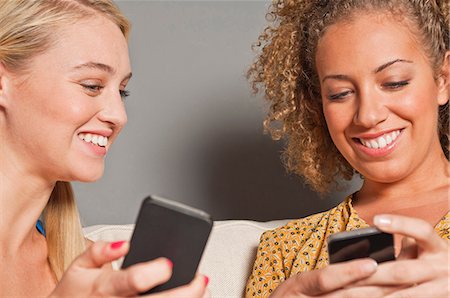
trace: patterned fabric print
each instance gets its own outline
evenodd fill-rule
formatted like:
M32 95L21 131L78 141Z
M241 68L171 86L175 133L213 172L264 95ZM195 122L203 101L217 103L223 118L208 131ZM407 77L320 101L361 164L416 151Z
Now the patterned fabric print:
M352 206L351 195L339 205L328 211L290 222L284 226L273 230L264 232L261 237L255 262L245 290L245 297L268 297L275 289L281 283L292 275L299 273L322 268L328 265L328 253L325 239L331 234L343 231L348 231L368 227L367 223L358 216ZM439 235L443 238L449 239L450 213L448 213L435 228Z
M450 240L450 213L449 211L444 217L437 225L435 228L435 229L440 237L445 239Z

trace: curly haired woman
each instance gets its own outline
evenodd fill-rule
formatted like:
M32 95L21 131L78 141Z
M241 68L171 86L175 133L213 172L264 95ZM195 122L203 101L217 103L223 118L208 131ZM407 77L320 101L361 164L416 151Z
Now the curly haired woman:
M273 3L268 17L271 23L260 37L256 46L262 50L248 74L255 90L263 89L270 104L270 112L265 125L275 139L285 138L287 145L284 158L288 169L302 176L318 192L327 192L341 179L351 179L356 172L364 178L362 188L331 210L294 221L262 235L254 267L246 288L246 297L350 297L449 297L450 244L449 181L449 115L448 104L450 93L449 0L344 0L322 1L280 0ZM333 233L372 226L395 235L396 261L378 264L369 258L329 265L326 240Z

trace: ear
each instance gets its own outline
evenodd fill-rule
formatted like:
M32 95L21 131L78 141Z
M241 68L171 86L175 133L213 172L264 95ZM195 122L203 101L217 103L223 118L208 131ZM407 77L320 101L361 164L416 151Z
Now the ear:
M4 110L6 107L7 100L6 99L6 81L5 83L7 71L3 63L1 61L0 63L0 110Z
M449 101L450 97L450 51L447 51L444 57L443 64L441 70L441 72L438 79L438 103L439 105L443 105L447 103Z
M17 77L6 67L2 61L0 61L0 111L4 111L8 108L11 98L10 100L10 95L11 85L15 80Z

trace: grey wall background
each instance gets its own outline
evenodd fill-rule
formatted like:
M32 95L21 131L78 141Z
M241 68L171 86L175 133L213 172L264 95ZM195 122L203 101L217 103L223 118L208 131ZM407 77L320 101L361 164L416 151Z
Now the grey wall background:
M84 225L134 223L142 198L149 194L156 194L206 210L216 219L245 219L266 220L286 218L296 218L327 209L342 200L344 196L358 187L359 181L353 182L350 188L321 199L304 185L300 178L287 174L280 161L281 144L273 141L262 132L262 122L266 109L262 98L252 96L244 74L254 57L250 47L266 24L264 17L269 1L142 1L122 0L117 3L133 24L130 46L133 74L129 87L131 94L126 103L129 122L107 157L105 175L100 181L90 184L75 183L74 187Z

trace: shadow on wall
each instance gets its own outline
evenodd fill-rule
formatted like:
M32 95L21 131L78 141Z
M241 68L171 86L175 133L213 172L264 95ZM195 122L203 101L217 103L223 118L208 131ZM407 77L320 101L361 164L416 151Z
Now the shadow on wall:
M236 130L218 131L213 135L221 137L209 138L207 146L203 151L210 154L203 156L205 169L200 170L204 175L206 189L204 197L209 198L210 202L205 202L207 209L212 215L215 220L234 218L257 220L261 221L290 218L298 218L329 209L342 201L349 190L345 189L342 193L337 192L321 198L318 194L309 189L297 175L287 173L280 159L282 148L281 142L272 141L269 136L253 132L244 133L236 127Z

